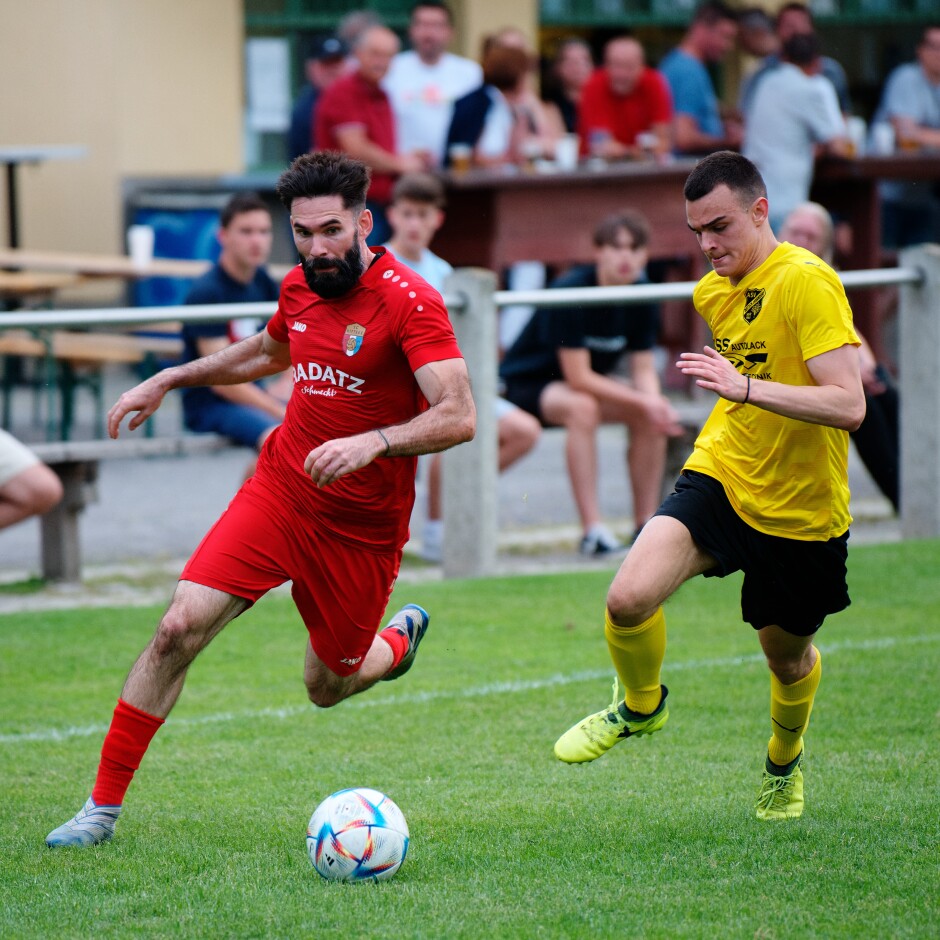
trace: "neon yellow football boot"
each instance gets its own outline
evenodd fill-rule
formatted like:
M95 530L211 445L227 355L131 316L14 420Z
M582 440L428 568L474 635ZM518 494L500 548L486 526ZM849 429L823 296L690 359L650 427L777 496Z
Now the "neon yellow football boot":
M669 711L666 701L668 689L661 685L661 700L654 712L648 715L631 712L618 693L618 682L616 677L613 684L613 699L610 706L585 718L562 735L555 744L554 753L558 759L568 763L581 763L595 760L621 740L634 736L649 735L661 729L669 718Z
M804 807L804 791L802 770L803 750L790 764L783 767L772 764L768 758L766 764L756 806L757 818L763 820L783 820L800 818Z

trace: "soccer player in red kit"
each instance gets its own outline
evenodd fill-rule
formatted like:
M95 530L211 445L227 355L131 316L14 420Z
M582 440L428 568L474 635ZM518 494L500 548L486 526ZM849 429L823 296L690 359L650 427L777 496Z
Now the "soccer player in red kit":
M277 312L262 332L210 356L164 370L122 395L108 414L109 434L117 438L121 421L131 412L130 431L154 413L170 388L247 382L292 368L294 386L283 423L267 438L254 476L245 483L185 566L170 606L127 678L104 742L95 785L82 811L47 836L48 846L91 845L110 840L129 784L152 738L176 702L192 660L224 627L273 587L291 580L293 598L308 630L304 680L311 702L328 708L379 681L397 678L410 668L430 618L418 605L408 604L377 634L399 567L413 503L417 456L471 440L475 430L475 413L467 371L439 293L385 250L366 247L372 221L365 204L370 172L363 163L334 151L300 155L278 181L277 194L289 212L295 243L303 260L283 282Z

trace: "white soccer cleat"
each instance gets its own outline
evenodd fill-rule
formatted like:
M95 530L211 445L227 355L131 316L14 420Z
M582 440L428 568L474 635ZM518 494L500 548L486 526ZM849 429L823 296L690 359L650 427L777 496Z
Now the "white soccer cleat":
M83 807L72 819L50 832L45 841L48 847L83 846L95 845L108 841L113 837L115 825L122 806L97 806L90 796Z

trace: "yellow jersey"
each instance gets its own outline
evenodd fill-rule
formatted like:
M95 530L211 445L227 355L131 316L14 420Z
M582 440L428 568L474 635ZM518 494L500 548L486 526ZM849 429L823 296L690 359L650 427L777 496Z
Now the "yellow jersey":
M800 540L825 540L845 533L851 522L847 468L848 435L845 431L774 414L758 407L719 399L696 441L695 448L685 467L720 480L735 511L746 523L762 533ZM693 297L696 309L712 330L713 346L745 376L792 385L815 385L805 361L846 344L860 345L845 292L836 273L810 251L782 242L759 267L750 272L735 286L712 271L697 284Z

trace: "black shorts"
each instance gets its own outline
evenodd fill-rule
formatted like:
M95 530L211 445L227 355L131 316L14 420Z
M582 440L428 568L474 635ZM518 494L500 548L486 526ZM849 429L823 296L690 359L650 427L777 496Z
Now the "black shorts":
M674 518L686 525L696 545L716 559L717 565L704 573L706 577L723 577L738 570L744 571L741 601L743 620L756 629L775 624L794 636L808 636L815 633L827 615L845 609L850 603L846 580L846 567L848 532L825 541L805 541L764 534L746 524L733 509L719 481L700 472L684 471L656 514Z
M501 393L503 397L513 404L537 418L545 428L551 426L545 422L542 416L540 406L540 397L546 386L553 381L561 381L557 379L516 379L510 378L505 381L505 386Z

